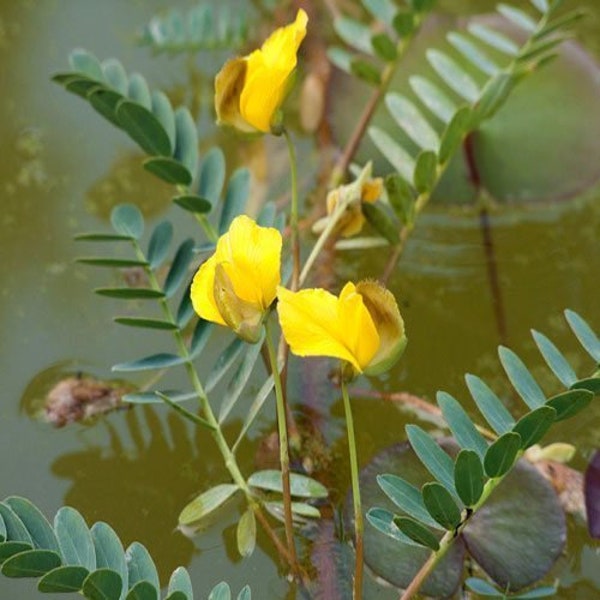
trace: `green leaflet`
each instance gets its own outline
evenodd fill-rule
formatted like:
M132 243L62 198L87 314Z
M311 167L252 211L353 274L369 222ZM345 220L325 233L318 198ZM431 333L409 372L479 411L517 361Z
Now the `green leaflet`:
M484 466L486 474L492 478L500 477L507 473L513 465L516 459L522 444L521 436L517 433L510 432L503 435L494 442L488 449L484 458Z

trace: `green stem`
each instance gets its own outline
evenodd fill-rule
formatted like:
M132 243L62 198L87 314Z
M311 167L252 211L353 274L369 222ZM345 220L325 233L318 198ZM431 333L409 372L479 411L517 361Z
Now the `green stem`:
M272 371L274 379L276 399L276 407L279 439L280 461L282 476L282 483L285 531L288 549L289 554L295 568L297 561L294 538L291 500L289 447L287 427L287 417L285 397L284 398L282 383L278 367L275 347L272 340L269 320L265 320L266 342Z
M361 600L362 596L363 578L363 535L364 527L359 485L358 470L358 465L353 417L346 383L342 374L342 379L341 388L343 399L348 440L353 500L355 531L355 572L353 590L353 600Z
M382 71L379 85L373 92L362 113L356 122L356 126L336 164L333 169L330 178L330 187L337 187L343 180L346 172L364 136L368 126L375 112L386 92L400 63L416 32L417 27L411 34L402 38L398 43L396 48L397 52L394 60L387 63Z
M262 506L250 489L240 470L235 457L226 440L212 409L205 391L199 378L184 340L181 329L173 331L179 355L185 360L185 369L192 384L200 403L200 408L204 418L202 424L210 429L213 438L223 458L225 465L233 480L244 494L249 505L254 511L265 530L274 543L279 553L283 556L290 566L301 578L305 579L305 575L298 565L295 553L291 554L281 543L277 535L271 527L263 512ZM161 299L160 304L165 318L170 322L176 324L176 321L168 304L165 299ZM153 271L148 267L146 271L151 287L156 290L163 291ZM135 241L134 246L137 257L141 260L146 259L141 247Z
M294 145L290 135L287 129L283 128L283 135L286 141L290 162L291 188L291 202L290 219L291 241L293 264L292 278L290 287L292 291L296 291L299 286L300 262L300 249L298 219L298 186L297 163L296 153Z
M202 227L204 231L210 242L215 243L218 241L218 233L213 226L208 220L205 215L199 214L195 214L196 219Z

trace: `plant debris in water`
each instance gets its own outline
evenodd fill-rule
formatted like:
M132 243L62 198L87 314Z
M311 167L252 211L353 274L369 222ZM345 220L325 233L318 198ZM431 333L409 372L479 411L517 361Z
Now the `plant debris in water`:
M47 394L44 405L44 419L56 427L62 427L69 423L89 421L95 417L119 408L123 408L122 396L130 390L119 384L99 380L89 376L68 377L59 381Z

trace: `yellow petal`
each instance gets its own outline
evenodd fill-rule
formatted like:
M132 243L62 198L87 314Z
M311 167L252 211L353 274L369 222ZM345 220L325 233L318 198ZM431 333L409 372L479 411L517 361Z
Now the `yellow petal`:
M255 128L245 121L240 113L240 99L246 78L247 64L246 58L237 57L226 62L215 78L215 106L218 123L232 126L244 132L254 132Z
M280 282L280 273L282 238L280 232L273 228L261 227L244 214L234 219L227 233L219 239L215 255L217 262L222 264L231 282L236 295L246 302L255 304L265 310L269 308L276 296L277 287Z
M371 316L380 337L380 344L366 371L370 375L375 375L386 371L398 360L406 345L406 339L403 320L400 314L397 303L393 294L377 281L366 280L358 283L355 291L362 296L363 301Z
M203 319L223 325L227 325L226 324L217 307L214 296L214 285L216 262L214 255L201 265L193 279L190 293L193 307L196 313Z
M383 180L380 178L374 178L370 179L363 183L361 191L361 200L364 202L373 203L378 200L381 196L383 191Z
M261 306L242 300L235 292L231 281L224 268L224 263L217 263L215 272L213 293L216 305L220 314L228 326L240 337L250 343L257 343L261 336L263 319L266 313Z
M197 314L206 320L229 326L239 333L242 327L253 327L267 309L273 303L280 280L280 270L282 239L278 230L259 226L247 216L241 214L232 221L229 231L220 237L217 243L215 254L203 263L193 279L191 290L192 303ZM215 298L215 272L219 269L219 298Z
M379 342L378 335L371 318L359 295L355 293L353 284L347 284L339 298L322 289L309 289L294 293L280 287L277 293L279 318L283 333L292 351L299 356L328 356L342 359L352 364L357 372L361 372L376 352Z
M244 120L257 130L264 132L269 132L275 114L285 98L288 90L290 77L296 66L298 48L306 34L307 15L303 10L299 10L295 22L285 27L277 29L264 43L261 49L253 51L247 58L246 75L239 102L239 110Z

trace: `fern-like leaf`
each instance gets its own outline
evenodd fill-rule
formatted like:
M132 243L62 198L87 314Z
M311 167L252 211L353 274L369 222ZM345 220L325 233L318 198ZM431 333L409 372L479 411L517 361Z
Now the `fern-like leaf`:
M160 598L160 585L155 565L147 549L138 542L133 542L125 551L119 537L107 523L97 522L90 529L79 512L71 507L62 507L56 516L52 527L36 506L25 498L12 496L0 502L0 572L6 577L39 578L38 590L42 593L70 593L77 592L87 599L122 600L126 597L147 597ZM190 577L185 567L179 567L171 575L166 598L181 600L193 600L194 596ZM231 591L227 583L221 582L209 593L209 598L231 598ZM250 588L246 585L237 596L238 600L251 600Z

